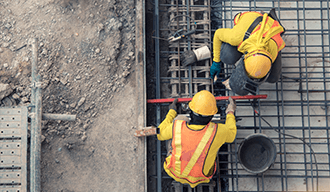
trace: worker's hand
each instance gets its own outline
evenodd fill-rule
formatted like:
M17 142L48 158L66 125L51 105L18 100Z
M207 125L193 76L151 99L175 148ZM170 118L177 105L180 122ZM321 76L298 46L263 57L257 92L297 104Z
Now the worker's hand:
M233 97L229 97L229 103L225 112L226 112L227 115L229 112L233 112L234 113L236 109L236 101L231 98Z
M221 62L217 62L213 61L212 66L210 68L210 73L211 79L215 79L213 78L220 73L221 69L221 63L223 62L219 61Z
M182 65L183 66L185 67L196 62L197 62L197 58L194 52L195 51L189 50L188 50L184 52L180 57Z
M211 57L211 53L208 47L206 45L195 50L189 50L184 52L181 58L182 65L185 67L198 61L205 60L205 59L209 59Z
M178 99L176 98L169 106L169 110L172 109L176 111L177 111L177 106L176 106Z

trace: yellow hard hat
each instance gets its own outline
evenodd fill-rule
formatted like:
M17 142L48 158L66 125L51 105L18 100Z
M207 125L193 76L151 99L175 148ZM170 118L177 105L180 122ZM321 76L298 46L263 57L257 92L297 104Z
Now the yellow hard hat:
M218 109L216 105L216 100L212 93L206 90L203 90L195 94L191 102L189 102L189 108L194 112L201 115L207 116L211 116L217 113Z
M272 62L272 58L271 54L264 50L258 50L249 53L245 55L244 59L244 63L245 69L249 77L259 79L265 77L271 68Z

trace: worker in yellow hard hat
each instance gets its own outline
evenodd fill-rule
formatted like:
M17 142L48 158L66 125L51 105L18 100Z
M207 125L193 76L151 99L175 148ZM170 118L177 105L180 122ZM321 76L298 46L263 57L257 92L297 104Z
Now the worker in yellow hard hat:
M169 111L162 123L159 126L159 133L157 136L159 140L171 140L168 155L164 163L164 168L168 175L178 182L184 184L188 184L193 188L202 183L208 183L216 171L216 166L215 161L219 148L225 143L232 143L235 139L237 130L235 118L234 114L236 107L234 100L230 97L230 102L227 107L226 112L226 120L225 124L215 123L211 122L212 117L217 113L218 109L216 105L216 98L208 91L204 90L195 94L195 95L189 104L190 112L190 119L180 120L177 118L177 106L176 108L177 98L169 107Z
M278 81L281 73L282 64L281 59L281 50L286 46L281 36L285 30L278 19L273 8L269 13L249 12L238 13L234 18L234 28L221 28L216 30L213 41L213 62L210 70L210 74L212 79L218 74L220 73L221 67L224 63L233 65L237 62L236 67L229 79L223 82L229 90L230 89L240 95L245 95L249 93L255 94L256 89L261 83L265 82L274 83Z

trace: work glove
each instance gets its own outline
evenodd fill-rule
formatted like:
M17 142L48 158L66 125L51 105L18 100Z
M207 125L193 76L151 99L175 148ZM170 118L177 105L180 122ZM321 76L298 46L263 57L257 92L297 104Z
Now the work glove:
M224 85L225 85L225 87L229 90L231 90L231 88L229 84L229 78L221 83Z
M209 59L211 57L211 53L208 47L206 46L204 46L195 50L188 50L184 52L180 58L182 65L185 67L194 63L198 61L204 60L205 59Z
M176 111L177 111L177 106L176 106L178 99L176 98L169 106L169 110L172 109Z
M211 79L215 79L213 78L220 73L221 69L221 67L222 61L218 62L213 61L212 66L210 68L210 73Z
M233 112L234 113L236 109L236 101L231 98L233 97L229 97L229 103L225 112L227 115L229 112Z

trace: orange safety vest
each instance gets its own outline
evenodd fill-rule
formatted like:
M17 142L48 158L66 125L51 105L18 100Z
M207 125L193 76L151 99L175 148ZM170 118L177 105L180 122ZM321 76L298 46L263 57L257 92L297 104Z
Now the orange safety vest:
M203 129L199 130L193 130L187 127L187 122L182 120L176 120L173 124L172 151L172 155L167 158L164 166L166 172L175 179L177 178L186 180L189 184L204 183L210 179L214 174L216 170L216 163L214 166L214 172L209 176L204 175L203 170L204 164L211 144L216 134L217 130L217 124L211 122L204 127Z
M277 45L278 49L278 51L280 51L285 47L285 43L280 35L283 31L271 37L271 39L273 39ZM274 20L268 16L266 22L266 23L269 22L274 21L271 27L272 28L280 26L279 22L275 20ZM260 29L261 25L259 24L253 31L251 34L251 36ZM264 38L267 34L269 30L266 30L264 34L263 35ZM245 14L250 12L245 12L241 14L240 17ZM259 16L262 16L262 14L258 12L255 12L261 15ZM243 41L242 41L238 47L239 48ZM234 22L234 25L236 25L236 22Z

